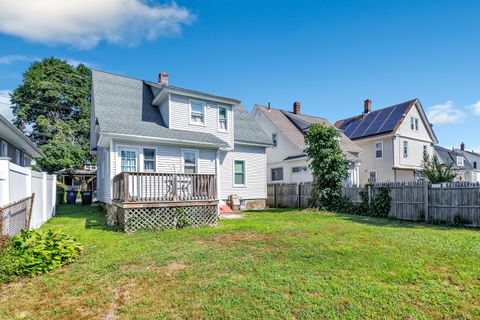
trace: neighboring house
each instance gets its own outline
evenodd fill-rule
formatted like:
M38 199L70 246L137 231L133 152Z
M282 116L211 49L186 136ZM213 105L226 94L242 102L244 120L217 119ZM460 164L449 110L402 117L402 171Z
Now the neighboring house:
M454 148L450 149L438 146L435 146L435 153L442 164L452 164L452 169L456 176L454 179L455 182L477 182L476 171L473 165L470 161L466 156L466 152L463 150ZM474 157L469 157L472 159Z
M23 167L30 167L34 164L33 159L43 157L45 156L43 152L26 136L17 128L4 117L0 114L0 157L9 157L11 162Z
M80 191L82 189L82 185L85 185L86 190L92 191L96 191L96 181L97 167L89 164L85 164L82 168L70 171L63 169L56 172L59 181L67 186L69 190L76 190Z
M273 147L267 150L268 183L288 183L311 182L313 179L312 174L307 157L304 151L307 147L305 143L304 136L310 126L315 123L331 125L326 119L312 116L305 115L300 113L300 103L295 101L292 112L256 105L253 113L255 118L265 131L272 139ZM347 161L349 175L346 185L358 185L359 163L359 158L360 148L341 132L340 145Z
M480 182L480 153L465 150L465 144L461 143L460 149L456 149L457 152L464 156L467 160L472 166L471 178L470 182Z
M178 206L212 204L227 200L230 195L238 195L244 208L264 208L266 198L266 148L271 145L270 139L238 100L168 85L167 73L160 73L158 83L92 70L91 150L97 154L97 197L100 202L121 207Z
M371 100L365 100L362 114L336 122L335 125L341 130L363 150L360 156L361 163L360 178L361 184L372 182L404 182L413 181L420 178L423 165L423 152L433 155L433 145L438 142L430 123L419 100L414 99L409 101L385 108L371 111Z

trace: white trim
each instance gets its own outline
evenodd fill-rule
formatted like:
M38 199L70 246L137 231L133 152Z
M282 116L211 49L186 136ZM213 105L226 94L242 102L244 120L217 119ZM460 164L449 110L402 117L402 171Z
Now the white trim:
M229 131L229 126L230 122L229 117L230 111L228 106L221 105L217 105L217 131L223 133L228 133ZM226 119L225 117L226 123L226 130L220 129L220 109L225 109L226 113Z
M197 126L206 127L206 115L207 103L203 101L191 99L189 99L189 124L192 125ZM192 122L192 102L195 103L197 103L203 105L203 123L200 123Z
M371 181L370 182L371 178L369 177L371 177L371 173L375 173L375 183L378 182L378 174L377 170L369 170L368 182L370 183Z
M199 171L199 150L197 149L182 148L181 151L181 172L184 173L185 173L184 169L185 165L184 158L184 153L187 152L194 153L195 155L195 174L201 173Z
M245 159L232 159L232 173L233 177L232 182L234 188L246 188L247 186L247 164ZM244 183L242 184L236 184L235 181L235 173L236 175L235 168L235 163L236 161L240 161L243 162L243 167Z
M228 105L239 105L240 101L226 98L218 97L213 96L208 94L199 94L192 92L186 92L172 88L168 87L163 87L157 95L152 102L153 105L157 105L159 101L163 98L165 94L173 94L186 97L192 97L195 99L201 99Z
M273 146L270 144L265 144L249 142L235 141L234 140L234 144L250 146L255 146L267 148Z
M384 158L384 142L382 141L378 141L374 142L374 154L375 160L380 160ZM382 157L381 155L381 157L377 157L377 144L381 144Z
M101 135L100 138L101 140L104 136L106 138L110 137L111 138L120 138L124 139L127 138L133 141L149 142L147 141L156 142L161 142L167 144L175 145L180 146L194 146L205 145L205 149L209 147L215 149L220 146L215 143L202 142L186 140L172 139L163 138L147 136L133 135L129 134L125 134L106 132ZM228 147L223 145L222 145L220 147Z

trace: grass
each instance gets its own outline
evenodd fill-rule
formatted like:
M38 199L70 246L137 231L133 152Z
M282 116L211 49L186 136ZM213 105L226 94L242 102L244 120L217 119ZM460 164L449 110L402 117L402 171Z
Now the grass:
M129 235L107 228L104 217L97 209L78 206L65 206L58 209L57 215L42 228L61 229L85 244L86 250L77 262L47 275L24 279L0 286L0 319L7 319L266 319L433 319L480 319L480 232L476 230L434 227L380 219L324 213L301 212L294 210L250 212L245 219L221 221L218 227L159 232L145 232Z

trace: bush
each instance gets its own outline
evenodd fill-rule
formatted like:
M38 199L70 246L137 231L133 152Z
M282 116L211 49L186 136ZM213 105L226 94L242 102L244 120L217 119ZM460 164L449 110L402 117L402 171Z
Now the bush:
M0 254L0 281L5 282L10 281L14 278L20 276L33 276L46 273L59 268L76 260L82 251L82 247L76 240L61 232L49 230L45 231L23 231L20 235L13 237Z
M350 200L344 196L339 202L335 204L335 211L341 213L359 215L378 217L387 217L391 207L391 202L390 189L386 187L379 187L378 191L373 199L369 203L368 185L360 192L360 196L363 201L359 204L355 204Z

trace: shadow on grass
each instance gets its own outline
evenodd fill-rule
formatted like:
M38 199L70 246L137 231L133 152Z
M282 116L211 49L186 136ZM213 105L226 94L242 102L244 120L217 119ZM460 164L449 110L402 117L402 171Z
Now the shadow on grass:
M121 232L121 230L118 226L112 227L107 225L106 216L102 211L100 207L89 206L75 205L70 205L66 204L58 207L56 217L64 217L74 219L85 219L85 229L92 229L103 230L111 232Z

